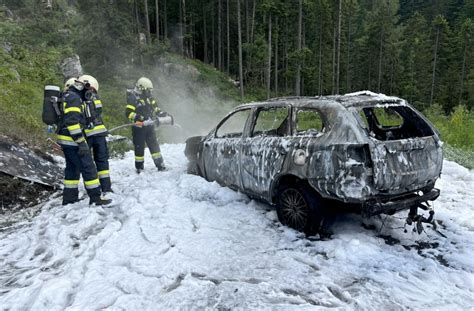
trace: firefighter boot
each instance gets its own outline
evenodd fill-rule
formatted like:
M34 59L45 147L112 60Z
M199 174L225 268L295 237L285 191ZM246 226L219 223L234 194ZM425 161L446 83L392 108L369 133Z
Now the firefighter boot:
M90 200L89 205L104 206L110 205L112 202L112 200L111 199L107 199L100 196L93 196L95 197L91 197Z

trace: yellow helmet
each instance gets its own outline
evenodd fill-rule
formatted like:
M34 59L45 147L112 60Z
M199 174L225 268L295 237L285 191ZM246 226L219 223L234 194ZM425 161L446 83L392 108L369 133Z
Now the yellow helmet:
M142 90L151 90L153 89L153 85L151 80L145 77L141 77L137 82L136 85L137 89Z
M96 92L99 90L99 86L98 82L93 76L89 75L83 75L79 77L78 81L83 84L86 89L93 88Z
M74 83L76 79L77 78L71 77L73 78L70 78L65 82L64 87L64 91L68 90L71 85L74 84Z

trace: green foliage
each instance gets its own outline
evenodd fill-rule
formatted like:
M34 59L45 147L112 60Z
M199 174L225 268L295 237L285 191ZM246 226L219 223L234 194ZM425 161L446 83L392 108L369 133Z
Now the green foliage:
M469 111L463 106L457 106L450 116L445 116L440 105L435 105L425 111L425 113L429 119L433 122L441 134L442 140L455 147L460 148L467 148L470 146L474 146L474 113Z
M473 169L474 167L474 112L467 110L465 106L457 106L452 113L448 116L445 115L441 105L434 105L426 110L425 114L440 132L441 138L445 143L444 150L445 148L447 158L453 160Z
M339 1L321 0L303 0L303 49L297 53L298 7L294 1L256 0L255 13L251 1L242 6L242 24L245 100L252 101L266 98L265 77L268 58L268 31L270 15L273 22L272 56L277 52L277 58L272 57L271 80L273 96L292 95L294 86L297 65L302 64L302 95L329 94L336 92L336 61L339 56L340 93L369 89L399 96L406 99L420 109L427 112L438 127L448 145L468 151L474 144L472 123L474 104L474 5L472 1L442 0L436 2L403 0L393 1L342 0L340 49L338 57L336 41ZM44 136L39 117L43 84L63 84L58 65L61 59L74 53L79 53L85 71L97 77L100 82L106 122L110 128L126 122L123 110L126 88L132 86L138 76L153 74L153 70L166 62L195 66L199 70L198 85L213 85L224 100L240 101L238 90L226 74L197 60L202 59L217 65L217 56L220 52L224 61L230 54L229 76L238 76L237 19L235 1L230 1L230 51L226 46L226 1L222 2L221 28L222 50L217 45L217 2L186 1L186 16L180 16L180 2L168 1L167 11L168 33L164 34L163 23L157 40L152 27L152 42L138 42L139 34L146 31L143 1L116 0L82 1L54 0L52 9L46 9L40 0L5 0L0 7L0 128L2 132L30 138L30 132ZM180 22L185 23L185 53L189 58L174 55L169 52L178 50L179 35L175 26ZM155 26L154 1L148 2L151 26ZM2 47L6 41L13 47L11 53ZM160 0L161 23L166 12ZM275 91L275 70L278 74L278 92ZM7 18L7 8L13 11L13 17ZM204 46L208 48L204 58Z
M465 167L470 169L474 169L474 149L456 148L448 144L444 144L446 145L443 145L443 153L445 158L451 161L457 162L459 164Z
M41 120L41 115L43 100L43 90L45 84L62 84L62 76L59 71L59 62L68 50L62 47L47 47L39 45L26 47L17 40L23 37L28 28L9 21L2 21L0 25L0 33L12 47L10 53L0 48L0 132L17 139L45 146L46 137L45 126Z
M233 85L233 81L225 73L221 72L214 68L202 62L197 60L185 59L185 63L189 64L195 67L201 74L199 78L201 83L214 86L219 92L220 96L227 100L233 100L237 102L240 100L240 96L238 92L238 88ZM176 60L176 57L172 59Z

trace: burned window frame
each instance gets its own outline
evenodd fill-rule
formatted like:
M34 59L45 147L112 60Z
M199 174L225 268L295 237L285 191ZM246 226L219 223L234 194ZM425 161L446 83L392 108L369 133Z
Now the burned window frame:
M403 105L398 104L394 105L389 105L381 108L390 108L400 116L403 122L400 126L386 127L381 124L380 123L374 111L378 106L364 106L357 108L357 117L361 125L372 138L383 141L406 139L418 137L425 137L434 135L435 133L427 120L417 113L415 109L408 105Z
M240 109L235 111L227 116L223 119L221 121L216 127L213 133L212 137L214 138L221 139L238 138L242 138L245 136L248 123L251 118L252 114L253 113L251 108L250 107L248 108ZM242 131L240 136L231 136L227 137L223 136L218 136L218 132L225 123L231 118L237 114L243 112L247 112L248 114L246 119L243 125Z
M287 137L292 135L292 110L290 105L273 105L271 106L265 106L256 108L253 113L253 116L249 131L248 136L253 138L264 137ZM287 121L285 134L284 132L283 135L254 135L254 131L261 111L267 111L272 109L286 109L287 113L286 119ZM283 123L279 125L281 126L283 124Z
M326 133L329 126L325 115L320 109L312 107L295 107L293 112L294 114L294 121L293 136L300 137L306 137L304 136L313 137L317 136L320 134L324 134ZM298 113L301 111L314 111L318 114L320 119L322 123L322 129L315 135L310 135L298 134Z

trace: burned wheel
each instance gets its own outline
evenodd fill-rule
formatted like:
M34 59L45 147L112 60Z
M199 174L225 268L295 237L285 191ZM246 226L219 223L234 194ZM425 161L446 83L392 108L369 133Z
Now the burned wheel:
M278 193L277 204L277 213L279 220L281 223L299 231L309 234L314 234L319 230L321 222L322 222L320 200L316 194L308 187L304 186L283 186Z
M188 163L187 172L189 174L195 175L203 177L203 176L199 167L196 161L193 161Z

